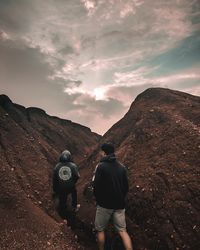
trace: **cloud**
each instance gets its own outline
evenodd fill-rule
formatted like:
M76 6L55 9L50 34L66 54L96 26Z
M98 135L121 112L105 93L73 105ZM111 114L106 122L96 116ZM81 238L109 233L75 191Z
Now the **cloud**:
M36 7L33 3L33 1L19 0L20 1L11 0L9 1L5 0L1 0L0 3L0 27L5 30L9 33L17 35L18 34L19 36L27 32L32 25L32 21L36 18L38 17L37 11L35 7Z
M4 41L9 40L9 37L7 33L2 30L0 32L0 40Z
M46 109L48 113L71 119L92 127L96 131L104 132L110 126L124 115L135 96L148 87L155 86L166 86L181 90L198 92L199 77L198 68L200 58L199 53L199 1L195 0L191 1L183 0L179 1L167 0L126 0L122 1L114 0L60 0L54 1L0 0L0 83L3 91L16 101L27 106L32 105Z
M43 54L41 54L39 49L37 48L32 48L28 47L21 43L16 41L14 42L11 40L7 40L5 41L0 41L1 66L1 75L10 76L14 80L19 78L22 82L25 80L31 80L31 83L35 78L35 80L38 79L43 80L48 76L52 74L53 70L50 65L46 62L46 59ZM33 78L34 75L34 79Z
M62 78L56 78L52 79L49 77L53 74L55 69L46 61L46 55L42 54L39 48L29 48L19 42L19 44L10 40L3 41L3 38L0 42L0 52L1 56L0 65L0 76L1 92L8 95L13 101L26 106L36 106L45 109L50 114L58 116L61 113L67 111L66 107L72 110L82 107L72 104L76 96L72 96L64 92L64 88L71 86L80 86L82 82L69 79L65 80Z
M200 96L200 86L195 86L197 87L193 88L188 87L190 88L185 88L185 92L189 93L193 95Z
M94 14L95 12L95 8L96 10L95 5L95 1L87 0L81 0L81 1L84 5L84 6L88 12L88 16L90 16Z
M68 108L67 116L65 113L64 117L66 116L70 117L73 121L83 124L90 127L93 131L97 131L102 134L106 131L106 129L112 125L115 122L127 111L127 107L124 106L123 102L120 101L113 98L109 98L106 100L97 100L93 95L86 93L82 93L78 92L80 93L71 93L71 98L75 97L73 100L73 107L70 106L69 110ZM76 109L76 112L73 112L73 109Z
M86 0L78 1L57 1L56 6L53 1L45 2L38 1L30 2L21 0L16 3L16 1L2 1L1 7L2 13L6 13L7 19L4 18L5 14L0 18L4 20L5 29L12 33L13 37L20 35L29 46L36 48L40 48L41 52L48 55L48 61L53 65L59 60L67 61L65 65L60 71L60 77L68 78L66 70L73 65L77 65L71 69L71 75L81 78L81 76L91 70L102 73L111 69L117 69L129 66L134 63L167 51L184 38L191 34L193 30L190 16L191 14L192 4L187 1L183 1L180 3L172 1L165 2L161 1L134 1L130 0L120 1L107 1L103 0L99 1ZM11 30L8 19L12 19L19 28L13 27ZM103 20L103 18L107 13L111 18ZM23 15L19 16L20 12L20 8L24 10ZM95 15L88 16L88 12L95 12ZM26 29L23 29L22 21L26 25ZM118 21L121 12L122 21ZM34 12L29 14L31 8Z
M154 85L150 83L145 83L145 84L137 86L133 85L124 85L119 86L115 85L114 87L114 85L109 88L105 94L107 96L109 96L122 102L126 108L127 111L130 105L134 100L138 94L139 94L148 88L153 87Z
M98 113L101 117L106 118L107 118L119 112L124 110L124 108L123 103L113 98L109 98L106 100L97 100L89 95L81 95L76 99L76 103L79 104L85 104L87 108L86 110L94 115L96 112L96 114Z
M107 117L106 119L99 115L96 115L88 113L84 113L80 111L76 111L76 113L72 112L67 114L65 113L61 114L61 116L66 118L67 120L69 116L70 116L72 120L80 124L83 124L91 128L92 131L95 131L102 135L117 121L122 117L127 110L124 111L124 112L117 114L116 113L111 116Z
M87 69L88 70L92 71L97 72L101 70L101 71L110 69L116 67L116 63L115 65L112 61L114 60L91 60L81 65L80 68L83 70Z
M71 100L70 105L66 107L66 113L60 114L64 117L72 119L74 121L90 127L93 131L97 131L102 134L115 122L126 112L128 108L124 105L123 101L110 97L103 99L99 98L95 91L88 92L83 89L79 88L74 89L66 88L65 91L69 96Z
M66 93L72 97L74 97L73 102L75 106L77 105L84 109L85 112L93 115L97 114L103 118L107 118L112 115L119 112L124 111L125 107L123 103L121 101L111 97L103 98L98 98L100 94L98 93L98 89L94 89L94 91L90 92L88 92L83 89L77 87L77 88L70 89L72 88L67 88L65 89L65 93Z
M196 94L200 84L199 64L195 67L192 67L186 70L180 70L173 74L165 76L159 77L161 76L153 76L152 71L153 72L159 69L156 67L151 68L145 67L140 67L132 71L120 73L116 72L115 75L114 83L94 89L93 93L96 94L96 99L103 100L107 100L110 98L120 101L124 104L125 107L128 107L133 101L138 94L148 88L153 87L162 87L174 89L178 89L187 92L189 89L189 93L192 93L191 88Z

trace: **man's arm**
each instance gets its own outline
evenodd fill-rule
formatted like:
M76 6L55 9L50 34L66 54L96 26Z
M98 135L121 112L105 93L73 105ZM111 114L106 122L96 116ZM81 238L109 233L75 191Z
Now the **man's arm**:
M76 183L80 177L79 171L78 170L78 166L75 164L73 164L73 178L75 182Z
M90 181L94 184L95 175L98 167L98 164L95 168L95 171L93 172L92 181Z
M53 174L53 192L56 193L58 192L58 185L57 170L57 165L54 169Z
M102 170L100 166L98 164L95 171L93 182L94 190L94 195L96 199L101 195L102 189Z

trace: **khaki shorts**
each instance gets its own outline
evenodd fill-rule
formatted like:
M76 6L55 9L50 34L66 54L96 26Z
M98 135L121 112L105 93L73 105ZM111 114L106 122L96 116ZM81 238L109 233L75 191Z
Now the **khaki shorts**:
M125 209L120 209L116 210L112 209L108 209L98 206L97 207L95 221L95 229L98 231L104 231L109 221L112 220L114 226L117 231L126 231L125 211Z

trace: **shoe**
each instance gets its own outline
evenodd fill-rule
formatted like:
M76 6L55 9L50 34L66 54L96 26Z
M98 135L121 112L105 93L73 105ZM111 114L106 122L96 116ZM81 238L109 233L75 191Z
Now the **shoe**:
M74 208L73 209L74 212L78 212L80 208L80 204L76 204L78 205Z

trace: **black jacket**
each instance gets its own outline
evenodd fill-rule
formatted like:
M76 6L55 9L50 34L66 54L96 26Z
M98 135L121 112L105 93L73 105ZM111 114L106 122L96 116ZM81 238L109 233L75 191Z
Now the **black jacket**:
M69 192L74 188L76 183L80 176L78 170L78 168L75 163L72 162L70 158L66 158L64 154L60 156L60 161L55 167L53 173L53 192L58 193ZM65 176L65 171L67 170L68 171Z
M125 198L129 188L128 184L127 173L125 166L124 166L116 160L116 158L114 154L113 154L102 158L99 164L97 165L94 178L94 194L98 205L105 208L112 209L123 209L125 206Z

